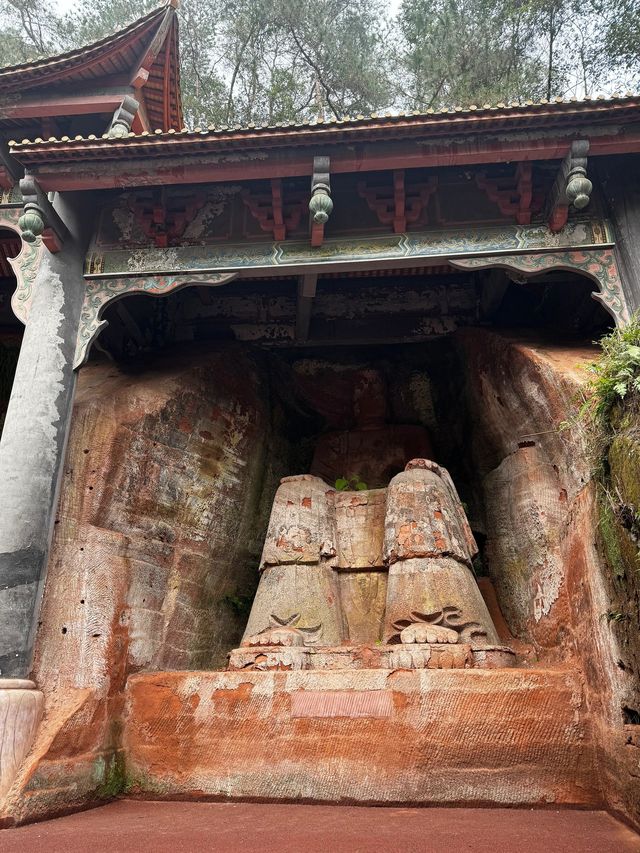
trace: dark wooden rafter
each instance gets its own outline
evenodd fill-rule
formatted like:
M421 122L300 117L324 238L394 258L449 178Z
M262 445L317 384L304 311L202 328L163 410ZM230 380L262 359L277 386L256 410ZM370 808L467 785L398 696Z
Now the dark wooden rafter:
M15 184L15 180L13 174L8 170L4 164L0 163L0 190L11 190Z
M7 118L16 119L47 118L51 117L83 115L99 112L109 112L115 109L124 97L121 91L79 95L48 95L44 93L39 96L25 97L10 103L3 110L3 116Z
M270 192L257 193L249 189L242 191L242 198L244 203L263 231L272 232L274 240L279 241L286 239L287 233L297 228L300 223L305 204L305 198L301 192L295 192L287 193L287 198L285 202L282 182L280 178L270 180Z
M18 183L22 174L22 171L18 163L10 156L9 149L4 141L0 141L0 190L9 191Z
M317 273L308 273L298 278L298 285L296 309L296 322L295 337L298 342L303 342L308 340L313 301L316 295L318 275Z
M532 162L523 161L517 164L514 177L502 177L490 178L485 171L476 173L476 183L479 188L484 191L489 199L497 205L501 213L505 216L514 217L517 224L526 225L531 223L532 215L541 208L541 200L539 194L534 191Z
M370 186L364 181L359 182L358 191L361 197L365 199L369 207L376 215L381 224L393 226L394 233L403 233L407 231L407 226L418 221L426 208L429 199L437 189L437 176L432 176L425 182L417 183L407 188L406 181L406 172L402 169L395 169L393 173L393 186Z
M20 237L17 234L9 237L0 237L0 277L14 277L14 272L8 260L13 259L19 254L22 245Z
M571 143L571 147L561 164L547 202L546 216L550 230L555 233L561 231L568 221L569 209L573 203L579 210L587 205L592 188L591 183L586 176L587 160L590 144L588 140L576 140Z

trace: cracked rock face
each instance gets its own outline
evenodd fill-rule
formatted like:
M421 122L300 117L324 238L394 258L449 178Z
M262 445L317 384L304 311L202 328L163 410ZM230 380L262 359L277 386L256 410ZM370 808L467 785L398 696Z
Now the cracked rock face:
M192 672L225 665L225 653L237 644L248 617L238 593L243 577L254 584L274 493L282 475L309 469L295 455L287 419L268 396L264 365L240 350L156 359L152 370L126 375L110 365L90 365L81 371L32 676L46 697L45 720L8 806L20 820L91 802L117 778L117 758L164 794L228 793L256 797L352 797L361 801L424 801L566 802L609 805L631 816L640 814L634 786L639 738L623 722L621 707L628 693L613 634L601 616L610 605L594 534L598 519L581 444L558 431L581 380L578 365L593 356L593 351L532 345L489 332L473 331L447 345L458 352L457 372L433 373L436 458L446 465L469 506L469 516L509 629L536 651L534 667L444 671L433 654L424 666L426 629L413 629L413 649L398 647L397 671L372 668L380 647L360 645L361 669L318 672ZM348 601L349 625L339 627L359 644L382 631L388 579L381 570L383 539L351 539L346 520L333 548L293 530L274 540L279 550L338 564L319 594ZM339 514L375 528L383 507L371 488L367 497L338 494ZM461 668L468 665L465 642L445 644L437 656L458 656ZM293 645L287 648L293 671L302 650L319 656L321 650ZM470 558L463 531L456 533L456 556ZM489 607L502 643L508 630Z

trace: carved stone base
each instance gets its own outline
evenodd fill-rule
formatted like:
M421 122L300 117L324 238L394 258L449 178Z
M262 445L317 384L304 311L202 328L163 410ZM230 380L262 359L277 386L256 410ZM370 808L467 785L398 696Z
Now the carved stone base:
M44 697L32 681L20 679L0 679L0 801L11 786L18 771L34 740L44 710Z
M514 667L516 661L514 652L507 647L497 646L475 647L469 644L400 644L367 646L311 647L254 646L235 649L230 654L228 670L349 670L372 669L449 669Z

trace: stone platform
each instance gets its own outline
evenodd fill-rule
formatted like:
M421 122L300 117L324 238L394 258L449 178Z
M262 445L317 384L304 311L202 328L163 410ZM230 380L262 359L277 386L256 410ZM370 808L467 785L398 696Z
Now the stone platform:
M128 679L126 718L123 742L131 791L166 797L214 798L218 797L364 803L455 803L600 805L601 800L580 676L569 669L454 669L314 671L162 672L134 675Z

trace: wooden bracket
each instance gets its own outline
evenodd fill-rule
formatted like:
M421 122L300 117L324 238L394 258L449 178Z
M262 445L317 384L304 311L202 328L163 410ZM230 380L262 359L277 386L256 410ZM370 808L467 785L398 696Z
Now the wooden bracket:
M23 239L27 242L35 242L38 236L42 236L42 242L50 252L55 253L59 252L69 235L68 230L34 176L28 172L20 181L20 188L24 202L24 211L18 222L22 232Z
M515 180L500 178L493 179L488 177L485 172L476 173L476 182L479 188L483 190L489 199L497 205L501 213L506 216L514 216L518 225L530 225L533 212L540 207L540 199L533 194L532 165L528 160L518 163L515 174Z
M548 200L546 217L551 231L556 233L562 230L567 223L569 210L571 205L580 210L588 205L592 189L592 182L586 177L587 157L590 145L588 140L576 140L571 143L571 148L562 162Z
M275 241L284 241L288 231L297 228L301 220L304 203L304 196L300 193L292 194L285 204L281 178L271 179L271 193L254 193L249 190L244 190L242 194L243 201L253 216L258 222L262 230L272 233Z
M326 156L315 156L313 162L313 172L311 182L311 197L309 201L311 246L318 247L322 245L324 237L324 228L333 209L333 202L331 196L330 171L330 158Z
M363 181L359 182L358 187L359 195L366 200L369 207L376 215L380 223L387 225L392 224L394 233L406 233L408 225L418 221L431 196L437 189L437 177L430 177L426 183L419 183L407 190L405 170L393 170L393 188L376 186L370 187Z
M120 105L115 111L110 125L107 131L107 136L113 139L126 137L131 132L133 123L139 109L139 102L130 95L126 95Z
M297 341L303 342L308 340L309 331L313 300L316 295L318 273L309 273L299 277L298 283L298 291L296 311L296 325L295 336Z
M170 243L180 239L189 225L206 202L206 195L201 192L188 193L186 196L173 194L169 200L166 190L162 189L152 191L151 195L137 198L133 203L132 207L135 215L145 235L151 239L157 248L166 248Z

